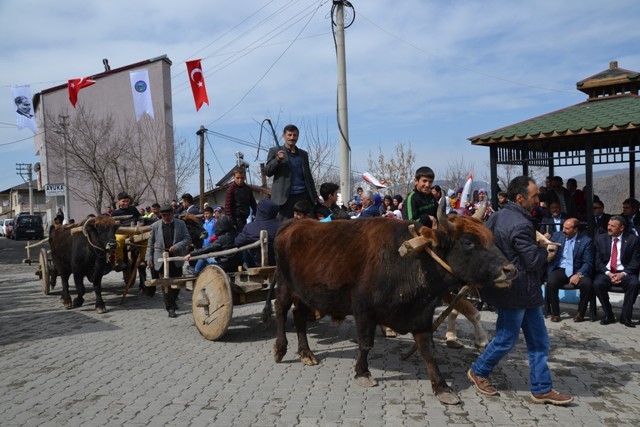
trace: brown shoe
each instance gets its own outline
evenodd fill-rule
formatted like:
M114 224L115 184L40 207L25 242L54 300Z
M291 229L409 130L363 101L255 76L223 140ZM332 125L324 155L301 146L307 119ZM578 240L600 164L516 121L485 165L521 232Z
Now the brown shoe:
M579 314L573 318L573 320L574 322L579 323L584 321L584 316Z
M467 373L467 377L473 382L477 391L485 395L494 396L499 394L496 388L492 385L490 380L488 378L484 378L477 376L473 373L472 369L469 369Z
M572 395L559 393L558 391L552 389L552 390L546 393L542 394L532 394L531 398L534 403L542 404L565 405L570 404L573 400Z
M561 319L559 315L552 315L550 320L552 320L550 321L556 323L561 321Z

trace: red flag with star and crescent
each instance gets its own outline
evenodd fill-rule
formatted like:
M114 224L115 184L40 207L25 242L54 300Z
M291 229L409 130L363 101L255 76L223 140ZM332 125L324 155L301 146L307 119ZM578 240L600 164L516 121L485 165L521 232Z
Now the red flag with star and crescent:
M190 82L197 111L199 111L204 102L205 103L210 106L207 94L201 64L201 59L186 61L186 63Z
M85 77L86 78L72 79L68 80L68 88L69 98L72 105L75 109L76 105L79 91L83 88L95 84L96 82L90 79Z

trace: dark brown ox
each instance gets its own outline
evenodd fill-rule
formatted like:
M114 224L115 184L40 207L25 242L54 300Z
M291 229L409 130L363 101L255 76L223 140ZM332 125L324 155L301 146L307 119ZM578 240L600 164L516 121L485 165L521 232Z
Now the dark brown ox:
M275 303L277 334L274 350L275 362L281 362L287 350L285 326L288 310L295 304L293 312L298 341L298 353L306 366L319 363L307 344L306 322L312 309L339 321L352 314L355 318L359 347L355 368L355 381L362 386L368 387L377 385L369 370L368 354L373 345L376 326L381 323L402 334L411 332L421 355L425 361L434 392L440 401L447 404L460 404L460 399L447 384L438 367L433 340L432 326L434 311L446 294L467 284L483 287L508 287L517 271L496 247L491 232L476 218L458 216L447 220L442 203L438 216L441 223L436 230L425 227L418 228L419 235L428 242L431 249L451 267L453 274L448 272L423 250L404 257L399 254L399 248L414 237L408 229L412 222L376 218L322 223L310 220L290 221L281 228L275 240L277 290Z
M112 259L116 246L115 235L118 225L114 219L109 217L99 217L86 220L77 228L61 227L55 230L51 242L51 255L56 270L62 281L62 299L65 309L81 307L84 301L85 287L83 282L84 276L92 283L96 299L95 305L97 313L106 313L106 307L101 295L101 284L103 275L110 270L109 263ZM78 295L72 302L69 291L69 278L72 274Z

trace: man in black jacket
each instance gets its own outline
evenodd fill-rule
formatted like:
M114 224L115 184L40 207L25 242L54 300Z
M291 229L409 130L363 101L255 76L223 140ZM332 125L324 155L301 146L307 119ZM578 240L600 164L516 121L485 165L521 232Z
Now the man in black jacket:
M548 246L542 241L538 241L530 212L538 202L538 188L534 181L526 176L518 176L510 182L507 190L509 201L506 206L488 219L487 227L491 229L496 239L496 244L508 260L517 267L519 273L509 289L488 288L480 291L483 300L497 308L496 336L468 371L467 375L480 393L488 395L497 395L498 391L491 383L488 377L499 362L518 342L521 328L526 341L530 364L531 398L534 403L548 403L558 405L566 405L574 399L571 395L560 393L553 389L551 376L547 361L549 354L549 340L542 310L543 300L541 286L541 280L548 256Z

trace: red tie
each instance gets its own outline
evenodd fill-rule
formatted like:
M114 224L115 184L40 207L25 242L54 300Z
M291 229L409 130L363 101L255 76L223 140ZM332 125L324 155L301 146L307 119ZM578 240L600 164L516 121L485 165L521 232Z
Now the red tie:
M613 244L611 252L610 269L611 273L616 273L617 263L618 252L617 247L618 238L614 238L613 240Z

